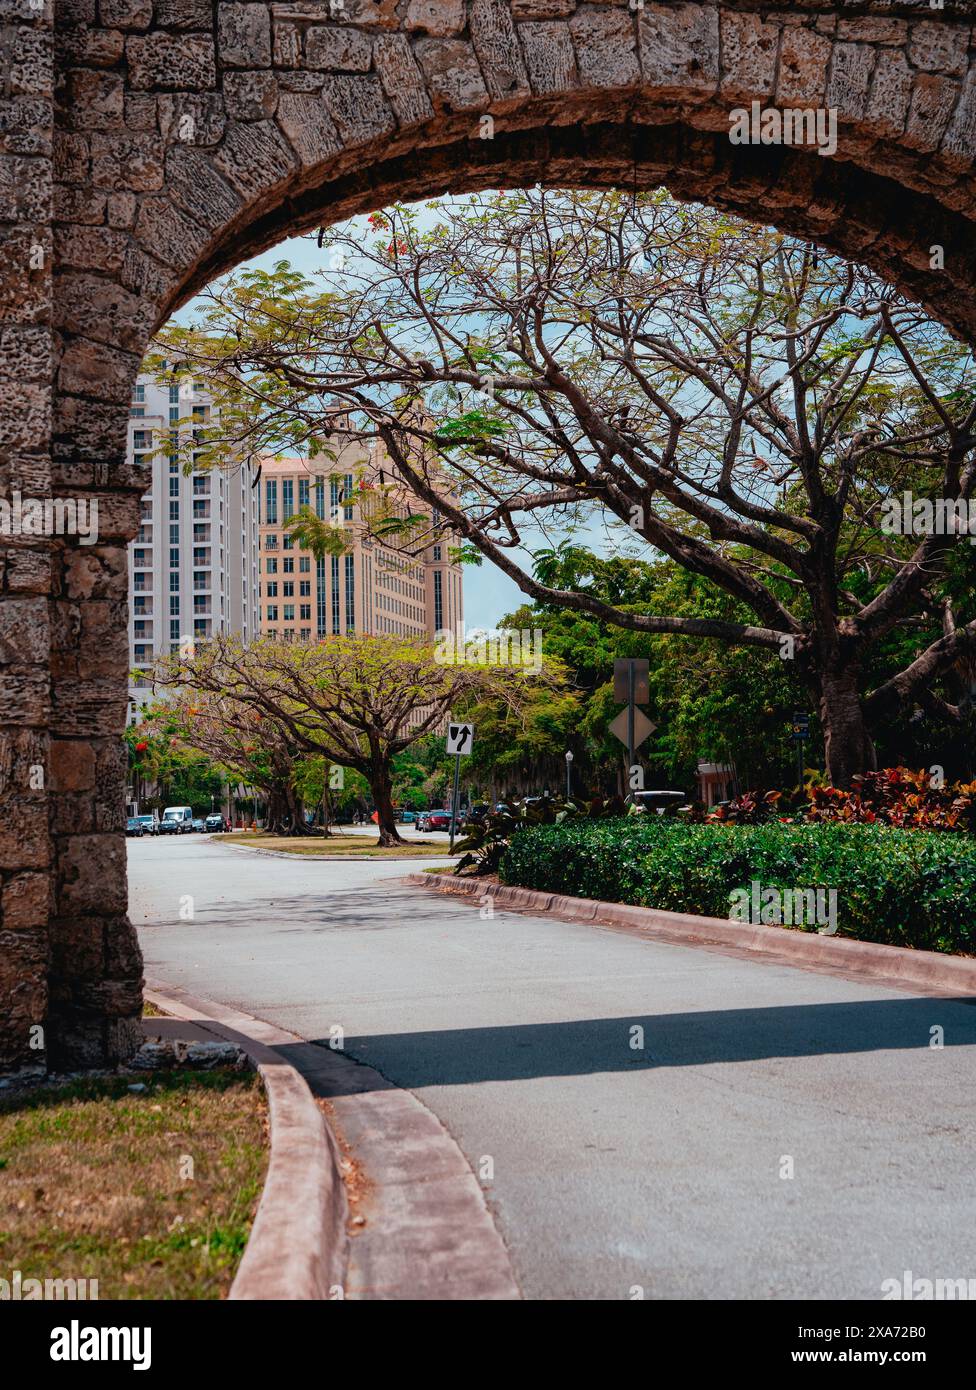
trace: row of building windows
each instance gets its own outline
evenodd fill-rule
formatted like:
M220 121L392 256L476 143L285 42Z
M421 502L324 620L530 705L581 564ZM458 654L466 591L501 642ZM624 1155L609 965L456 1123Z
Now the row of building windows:
M265 480L263 515L260 522L267 525L277 525L286 523L304 507L314 506L315 514L321 519L325 519L325 503L324 478L314 479L298 477L298 506L296 510L294 478L270 478ZM330 518L337 520L340 509L345 519L352 519L355 505L349 500L354 492L355 482L352 474L346 474L341 489L337 478L329 481L330 499Z

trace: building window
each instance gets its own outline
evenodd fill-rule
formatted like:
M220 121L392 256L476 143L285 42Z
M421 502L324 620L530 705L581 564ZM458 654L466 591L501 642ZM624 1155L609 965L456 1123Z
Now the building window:
M295 615L295 604L283 604L283 618L285 622L294 621Z
M440 631L443 627L443 576L441 571L435 571L434 576L434 623L435 631Z
M277 524L278 520L277 499L277 480L269 478L266 482L265 496L266 504L264 521L268 524Z
M316 560L316 630L319 637L326 635L327 627L325 568L324 558Z
M277 558L270 558L265 561L265 572L268 574L277 574L278 570L278 563Z
M324 519L325 513L325 503L324 478L320 477L315 480L315 510L316 516L320 519Z
M178 618L170 621L170 637L171 641L178 641L181 635L180 632L180 622Z
M171 570L169 577L169 588L171 592L177 591L179 590L180 578L178 570Z
M437 562L441 561L442 555L442 547L438 545L433 546L433 561Z
M180 598L178 594L170 595L170 615L173 616L178 617L180 613Z
M308 478L299 478L298 485L299 509L309 506L310 498L310 482Z
M310 573L310 556L299 556L299 571L302 573Z
M311 585L309 580L300 581L300 587L299 592L301 597L309 597L311 593Z
M195 565L209 565L210 561L209 549L206 547L195 547L193 550L193 561Z
M276 581L266 582L266 596L276 598L278 595L278 585Z
M293 574L295 565L294 557L283 557L283 573Z
M283 597L294 597L294 581L285 581L283 584Z
M304 621L310 621L311 617L311 604L300 604L300 619Z
M331 556L331 605L332 627L333 634L340 634L340 605L339 582L339 562L337 556Z
M294 515L294 483L292 479L282 479L281 489L282 493L282 524L287 523L290 518Z
M278 619L278 605L268 605L265 610L266 614L266 619L275 623Z
M265 551L275 551L278 547L276 535L270 534L265 537Z
M345 615L347 632L355 630L355 571L353 555L345 555Z
M345 477L344 497L348 498L352 496L354 485L354 476L348 473ZM353 504L347 503L344 508L344 515L346 519L352 519L353 515Z
M169 542L171 546L178 546L180 541L180 528L178 524L169 526Z

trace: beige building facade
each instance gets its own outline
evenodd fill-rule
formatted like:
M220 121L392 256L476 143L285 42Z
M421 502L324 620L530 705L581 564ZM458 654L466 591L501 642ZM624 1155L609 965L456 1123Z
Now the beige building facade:
M337 450L337 459L264 458L258 487L260 512L259 536L260 632L282 641L308 642L346 633L381 635L394 633L433 640L435 633L446 628L457 630L463 621L462 566L449 558L455 537L440 530L434 513L407 534L379 539L375 526L382 518L423 515L423 505L404 488L391 485L391 469L374 447L349 442ZM305 508L338 529L345 552L318 557L286 530L286 523Z

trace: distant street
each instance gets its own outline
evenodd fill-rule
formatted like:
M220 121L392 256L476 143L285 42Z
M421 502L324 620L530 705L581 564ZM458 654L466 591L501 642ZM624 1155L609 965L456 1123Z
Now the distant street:
M917 997L892 989L632 937L605 929L502 912L484 921L477 906L401 885L410 863L289 861L232 849L213 836L129 840L130 911L141 937L148 975L242 1009L315 1041L342 1025L348 1052L417 1094L453 1134L477 1173L490 1158L494 1176L483 1184L525 1296L531 1298L656 1298L880 1298L886 1278L976 1278L973 1084L976 1055L976 1003ZM944 1048L928 1046L936 1027L944 1029ZM194 920L179 915L190 897Z

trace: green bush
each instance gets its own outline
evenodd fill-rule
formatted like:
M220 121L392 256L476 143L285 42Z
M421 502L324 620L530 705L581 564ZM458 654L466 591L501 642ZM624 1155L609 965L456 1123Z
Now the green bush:
M728 919L734 890L749 890L753 882L788 893L800 888L837 890L837 934L881 943L951 952L976 953L976 841L973 837L859 824L690 825L648 816L597 822L575 822L520 830L504 854L499 871L503 883L564 894Z

